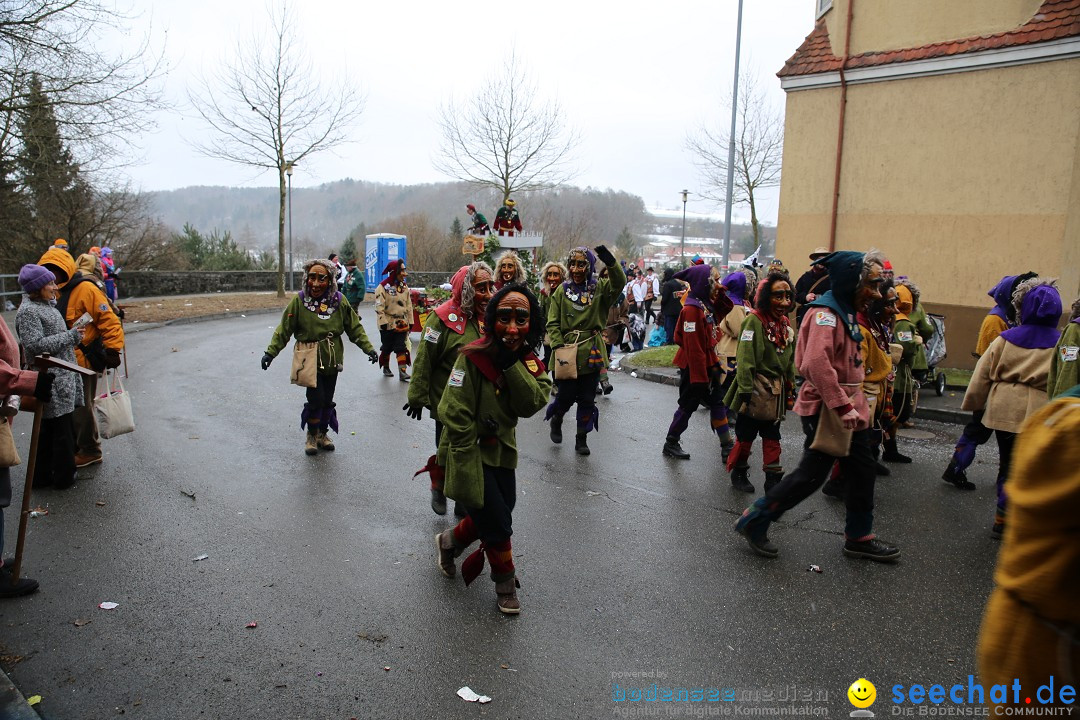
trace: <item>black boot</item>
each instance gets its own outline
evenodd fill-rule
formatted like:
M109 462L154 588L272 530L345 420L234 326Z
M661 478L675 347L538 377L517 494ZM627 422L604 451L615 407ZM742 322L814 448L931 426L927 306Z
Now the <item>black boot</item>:
M950 463L942 475L942 479L947 482L962 490L976 490L976 485L968 480L965 472L956 468L954 463L950 461Z
M466 508L463 504L459 502L455 502L454 508L453 512L455 517L462 518L466 517L468 513Z
M678 438L670 436L668 436L662 450L663 455L679 459L689 459L691 455L682 448Z
M446 498L443 492L435 488L430 489L431 496L431 500L430 502L432 510L439 515L445 515L447 511Z
M897 447L897 443L895 435L893 437L885 439L884 444L885 449L882 458L885 462L907 463L911 463L912 459L899 453Z
M755 489L748 479L748 467L740 467L736 466L731 472L730 478L733 488L741 492L754 493Z
M554 415L550 421L550 438L553 443L560 445L563 439L562 428L562 422L563 418L559 415Z
M767 493L783 479L783 471L765 472L764 492Z
M587 433L577 433L575 440L575 450L579 455L586 456L591 454L590 450L587 444Z

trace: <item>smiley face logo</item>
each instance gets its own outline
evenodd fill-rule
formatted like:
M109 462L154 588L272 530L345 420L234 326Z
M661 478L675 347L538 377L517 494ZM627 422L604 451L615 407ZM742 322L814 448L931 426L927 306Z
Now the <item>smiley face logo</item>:
M862 709L867 708L873 704L876 698L876 688L872 683L864 678L860 678L849 687L847 695L849 700L854 707Z

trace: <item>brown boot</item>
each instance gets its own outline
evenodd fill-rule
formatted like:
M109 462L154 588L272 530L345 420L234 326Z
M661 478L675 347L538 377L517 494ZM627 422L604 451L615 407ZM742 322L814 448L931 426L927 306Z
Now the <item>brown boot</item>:
M310 429L306 435L305 450L306 455L313 456L317 454L317 435L316 431Z
M319 450L333 451L335 450L335 446L332 440L330 439L325 431L320 431L316 437L316 444Z
M455 559L459 553L456 549L453 542L453 530L448 530L435 535L435 540L438 553L437 565L443 574L447 577L454 577L456 573Z
M515 576L513 578L496 583L497 602L499 611L505 614L514 615L521 613L521 605L516 594L516 588L520 586Z

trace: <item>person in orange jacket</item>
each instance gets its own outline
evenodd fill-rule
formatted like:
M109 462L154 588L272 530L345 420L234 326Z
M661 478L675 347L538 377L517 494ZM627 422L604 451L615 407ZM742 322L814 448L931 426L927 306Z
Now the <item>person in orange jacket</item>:
M108 368L117 368L121 363L121 352L124 346L124 332L119 318L113 311L106 296L90 276L86 276L77 270L75 261L67 251L53 246L39 259L38 264L52 271L61 290L57 305L69 328L84 314L89 314L92 320L86 325L83 340L75 349L76 358L80 365L102 373ZM88 376L83 381L84 405L76 408L74 413L76 453L75 458L76 467L80 468L102 462L102 451L93 406L97 388L97 376Z

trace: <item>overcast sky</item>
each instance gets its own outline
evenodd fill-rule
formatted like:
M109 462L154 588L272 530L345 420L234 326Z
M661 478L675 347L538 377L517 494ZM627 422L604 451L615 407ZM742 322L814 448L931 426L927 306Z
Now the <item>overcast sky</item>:
M330 81L343 66L367 97L366 109L351 133L354 142L312 158L292 176L299 188L344 178L404 184L447 181L431 164L439 139L436 123L437 107L450 96L468 97L514 48L548 98L557 98L582 139L576 154L577 185L624 190L641 196L648 207L681 208L680 189L697 190L699 177L684 143L686 134L705 121L726 125L731 121L726 104L733 77L737 0L679 0L658 3L635 0L549 0L544 3L482 0L460 3L407 0L308 0L297 2L299 34L318 73L324 71ZM152 26L155 40L165 42L171 70L166 81L166 94L179 110L158 116L159 131L142 139L143 162L130 170L131 178L144 191L199 185L275 186L275 175L199 156L186 140L205 131L183 106L191 79L229 58L238 42L268 24L265 0L133 0L137 13L136 31ZM784 95L775 74L813 28L815 0L750 0L744 3L741 69L756 75L778 114L783 112ZM776 192L758 206L763 220L776 223ZM691 196L690 211L723 211Z

